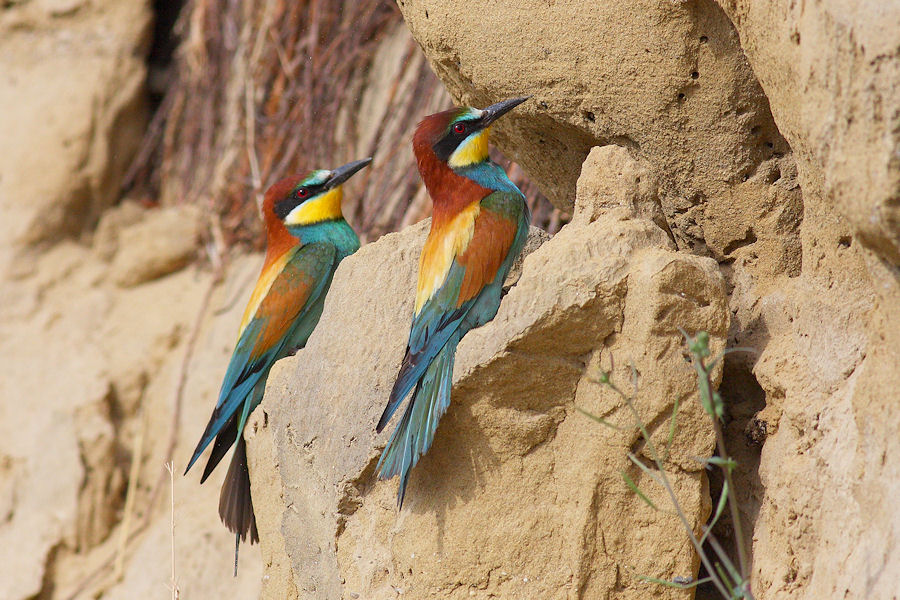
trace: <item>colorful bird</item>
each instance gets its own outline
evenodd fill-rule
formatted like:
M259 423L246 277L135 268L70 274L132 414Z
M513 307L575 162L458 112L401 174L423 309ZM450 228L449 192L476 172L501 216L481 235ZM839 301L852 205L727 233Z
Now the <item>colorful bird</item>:
M381 432L403 399L415 387L413 396L381 456L376 469L381 479L400 475L398 507L402 507L410 470L431 446L439 420L449 406L455 351L460 340L470 329L481 326L495 316L500 304L502 286L513 262L522 249L528 233L530 214L524 196L499 166L488 158L488 129L493 122L529 97L522 97L499 102L481 110L469 107L450 110L426 117L418 126L412 141L419 171L434 204L431 228L420 257L415 309L405 356L388 403L375 429Z
M237 444L220 495L219 514L226 527L235 534L235 576L239 543L249 535L251 544L259 540L250 492L250 481L246 458L246 446L242 434L248 416L262 400L269 371L275 362L303 347L321 316L326 296L338 263L361 247L359 239L341 213L342 183L371 162L371 157L339 167L333 171L317 170L306 176L292 176L275 183L266 192L262 208L267 235L267 250L263 268L244 313L235 347L212 415L186 469L185 475L214 437L215 442L200 482L205 481L232 445Z

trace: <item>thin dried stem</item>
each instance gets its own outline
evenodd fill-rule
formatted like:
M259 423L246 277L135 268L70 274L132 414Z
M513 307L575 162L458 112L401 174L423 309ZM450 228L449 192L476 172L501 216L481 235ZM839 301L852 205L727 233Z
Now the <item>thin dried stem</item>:
M171 515L170 526L170 560L171 564L170 585L172 600L178 600L180 596L180 591L176 580L175 557L175 499L174 462L166 462L165 467L169 474L170 482L170 511Z

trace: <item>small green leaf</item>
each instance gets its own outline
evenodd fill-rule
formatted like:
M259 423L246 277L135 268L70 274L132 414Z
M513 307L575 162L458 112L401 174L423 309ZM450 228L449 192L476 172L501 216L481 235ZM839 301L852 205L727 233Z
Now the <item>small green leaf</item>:
M727 503L728 494L729 494L728 482L726 479L723 484L722 492L720 497L714 517L708 525L704 533L699 542L701 546L704 544L707 537L713 529L722 514Z
M743 581L742 577L732 562L728 555L719 543L715 536L709 535L709 542L721 563L716 565L717 569L721 569L722 564L726 568L731 579L725 578L720 579L729 589L733 589Z
M709 387L705 382L705 376L701 375L699 378L698 388L700 396L701 404L705 412L711 416L713 416L715 412L711 401L711 395Z
M725 571L720 563L716 562L714 566L717 572L719 580L727 590L733 590L734 586L732 582Z
M609 428L616 430L621 430L622 428L618 426L613 424L606 420L600 417L586 411L577 406L576 405L575 409L582 414L603 425Z
M626 484L633 492L649 506L655 510L659 510L654 504L637 486L634 482L625 471L619 471Z
M712 581L712 577L708 577L698 580L694 580L689 583L683 583L656 578L639 575L636 577L640 580L665 586L681 589L689 589L708 582Z
M709 334L705 331L699 331L693 338L689 338L688 343L689 351L697 357L702 358L706 358L710 356L709 343Z
M706 459L701 461L703 462L721 467L726 469L731 473L737 466L737 462L730 458L731 457L726 458L715 456Z
M717 390L712 393L713 402L713 406L715 411L716 417L720 420L724 419L724 414L725 410L724 406L724 402L721 396Z
M757 354L757 349L750 347L731 347L733 348L728 348L722 351L721 356L732 353L739 352L750 353Z

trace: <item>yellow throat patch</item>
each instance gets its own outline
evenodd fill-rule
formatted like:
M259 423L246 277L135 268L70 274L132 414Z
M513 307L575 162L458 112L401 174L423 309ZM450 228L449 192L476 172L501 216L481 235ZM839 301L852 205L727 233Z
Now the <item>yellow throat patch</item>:
M465 139L450 156L448 162L449 166L453 168L460 168L484 161L488 156L488 127Z
M284 221L286 226L297 226L308 225L342 216L341 204L342 198L342 186L337 186L323 194L307 201L294 208L287 216Z

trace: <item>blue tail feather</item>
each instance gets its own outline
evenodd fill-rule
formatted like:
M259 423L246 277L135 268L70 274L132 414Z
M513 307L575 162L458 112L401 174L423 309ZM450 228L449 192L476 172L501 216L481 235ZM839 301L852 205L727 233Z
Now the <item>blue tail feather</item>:
M387 479L397 475L401 477L398 493L398 507L402 508L406 487L411 469L432 444L439 421L449 405L455 352L459 339L459 335L454 335L438 353L419 381L400 422L386 445L376 468L380 478Z
M376 432L381 432L399 405L406 396L424 377L427 370L433 362L440 351L450 344L450 339L456 334L459 339L459 328L473 302L467 302L464 310L454 311L452 318L445 318L440 321L440 325L428 340L428 344L420 343L414 351L412 337L399 373L394 385L388 402L376 427Z
M255 389L262 377L262 386L264 390L266 373L262 374L256 374L251 378L243 382L235 389L229 392L224 402L220 402L214 411L201 438L196 447L185 471L185 475L197 460L205 449L235 415L238 408L242 402L248 405L254 400L250 396L255 393ZM239 428L238 432L243 431Z

